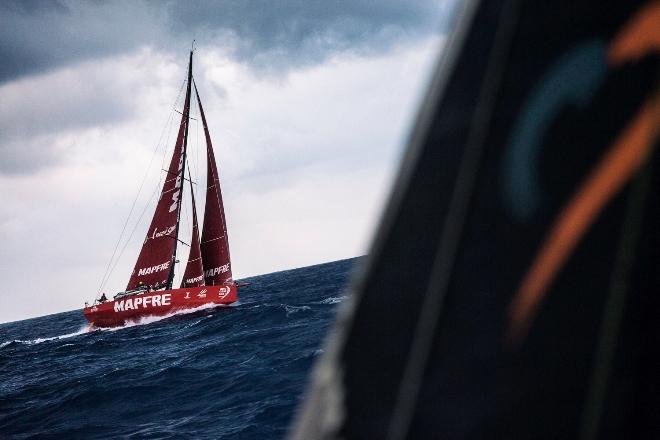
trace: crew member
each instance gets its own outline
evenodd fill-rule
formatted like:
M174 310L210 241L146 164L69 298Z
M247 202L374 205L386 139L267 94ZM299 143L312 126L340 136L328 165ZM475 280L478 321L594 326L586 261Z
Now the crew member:
M107 301L107 297L106 297L105 293L102 293L102 294L99 300L100 303L103 303Z

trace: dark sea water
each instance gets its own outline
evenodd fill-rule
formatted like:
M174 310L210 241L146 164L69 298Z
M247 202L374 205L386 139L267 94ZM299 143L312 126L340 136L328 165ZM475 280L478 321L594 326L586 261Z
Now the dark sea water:
M0 438L177 438L276 439L284 436L304 389L311 366L321 351L322 340L333 319L337 304L342 301L350 270L360 259L351 259L250 278L251 285L239 291L239 306L219 308L110 330L86 331L86 323L80 310L0 325Z

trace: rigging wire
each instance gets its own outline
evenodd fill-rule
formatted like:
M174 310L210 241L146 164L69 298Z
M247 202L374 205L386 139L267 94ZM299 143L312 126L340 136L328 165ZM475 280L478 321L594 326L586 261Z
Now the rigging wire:
M185 210L186 225L190 234L192 233L192 224L190 215L188 211L189 210ZM193 98L191 95L191 101L189 109L189 117L187 122L190 126L190 122L193 118L192 117L191 110L194 108L193 103ZM190 160L187 160L185 166L188 171L189 181L190 179ZM183 199L183 194L185 194L185 187L189 185L185 185L185 177L182 185L184 186L182 194L182 201ZM188 159L190 159L190 144L189 142L188 147L189 154L188 155ZM190 185L191 189L192 194L192 181ZM185 176L185 171L183 175Z
M186 264L189 259L189 254L192 247L192 236L194 228L194 225L192 221L192 211L194 208L191 203L186 209L186 204L182 204L182 211L184 212L185 220L185 224L187 228L187 232L186 236L191 237L190 241L191 245L188 248L188 256L185 258ZM182 195L181 200L183 200L186 192L186 187L192 187L192 183L190 172L190 165L188 162L186 167L188 171L188 179L183 181ZM183 280L183 276L185 275L185 266L181 267L180 265L181 270L175 276L176 284L180 284ZM185 260L180 256L176 259L181 262ZM181 230L179 236L181 236Z
M188 237L192 234L191 217L189 213L189 209L185 209L183 204L182 208L184 212L185 220L185 224L187 228ZM182 192L181 200L182 202L186 191L186 183L185 178L182 182L182 187L183 185Z
M123 237L138 200L148 176L157 152L161 146L162 137L167 133L166 141L162 144L164 147L163 157L165 157L166 148L169 143L171 128L174 118L174 112L170 112L162 131L144 175L123 226L105 270L96 295L98 297L112 274L135 229L139 223L138 221L124 247L115 261L113 266L113 260L115 256ZM175 101L175 107L180 98L181 94L187 80L184 80L180 88ZM149 201L154 197L152 195ZM140 217L141 220L144 211ZM160 178L159 185L160 187Z
M199 183L201 176L199 170L199 120L196 125L197 140L196 141L197 143L196 148L196 152L195 181ZM195 188L195 195L198 196L199 192L197 186Z
M183 203L182 208L185 221L184 223L187 228L187 236L192 237L194 226L192 223L192 217L191 213L193 208L191 205L187 207ZM191 96L191 101L189 109L189 114L188 123L189 125L191 120L196 122L198 127L198 118L192 117L198 115L194 113L194 107L193 102L194 96ZM190 168L191 170L191 160L186 160L186 167L188 171L188 180L191 180L190 188L191 196L193 191L193 183ZM183 276L185 275L185 267L181 268L177 274L176 272L175 275L176 284L180 284L183 280ZM186 185L184 178L181 201L185 198L186 189L189 185ZM188 149L189 153L188 158L192 157L190 149L193 143L188 143ZM198 158L197 146L195 146L195 154ZM181 256L178 261L182 262L184 260ZM187 261L189 257L189 256L184 261ZM188 248L188 253L191 251ZM184 231L180 231L180 234Z
M198 105L195 108L197 117L195 123L196 121L196 131L195 154L195 182L199 181L199 122L201 118L201 114L199 113L198 106L199 104L195 93L195 101ZM195 197L199 196L196 185L194 189Z
M110 273L114 272L117 265L125 251L139 225L141 220L149 207L151 202L159 191L159 188L156 188L145 205L129 236L124 244L124 245L112 268Z

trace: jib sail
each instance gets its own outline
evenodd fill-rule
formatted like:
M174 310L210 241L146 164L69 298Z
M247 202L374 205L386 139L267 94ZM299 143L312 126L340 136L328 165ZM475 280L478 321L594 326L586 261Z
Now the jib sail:
M181 284L181 287L189 287L204 286L204 274L201 255L197 215L194 194L191 180L190 184L192 207L192 221L193 223L189 257Z
M207 151L207 187L205 209L200 245L206 285L215 285L233 281L229 249L229 245L220 182L211 140L201 101L195 86L196 94L205 135Z

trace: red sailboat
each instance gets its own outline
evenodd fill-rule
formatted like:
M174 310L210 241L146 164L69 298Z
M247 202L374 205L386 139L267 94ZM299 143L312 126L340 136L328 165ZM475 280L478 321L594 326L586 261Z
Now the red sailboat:
M237 284L233 281L226 224L217 167L207 123L198 92L192 77L192 50L189 61L185 102L174 151L155 212L125 292L118 293L112 300L98 300L83 309L84 316L91 324L101 327L116 326L148 316L165 316L180 310L196 308L207 305L231 304L237 301ZM185 177L191 93L194 86L205 135L207 158L207 186L205 210L201 238L198 229L195 201L190 178L193 225L189 257L180 288L173 288L182 200Z

